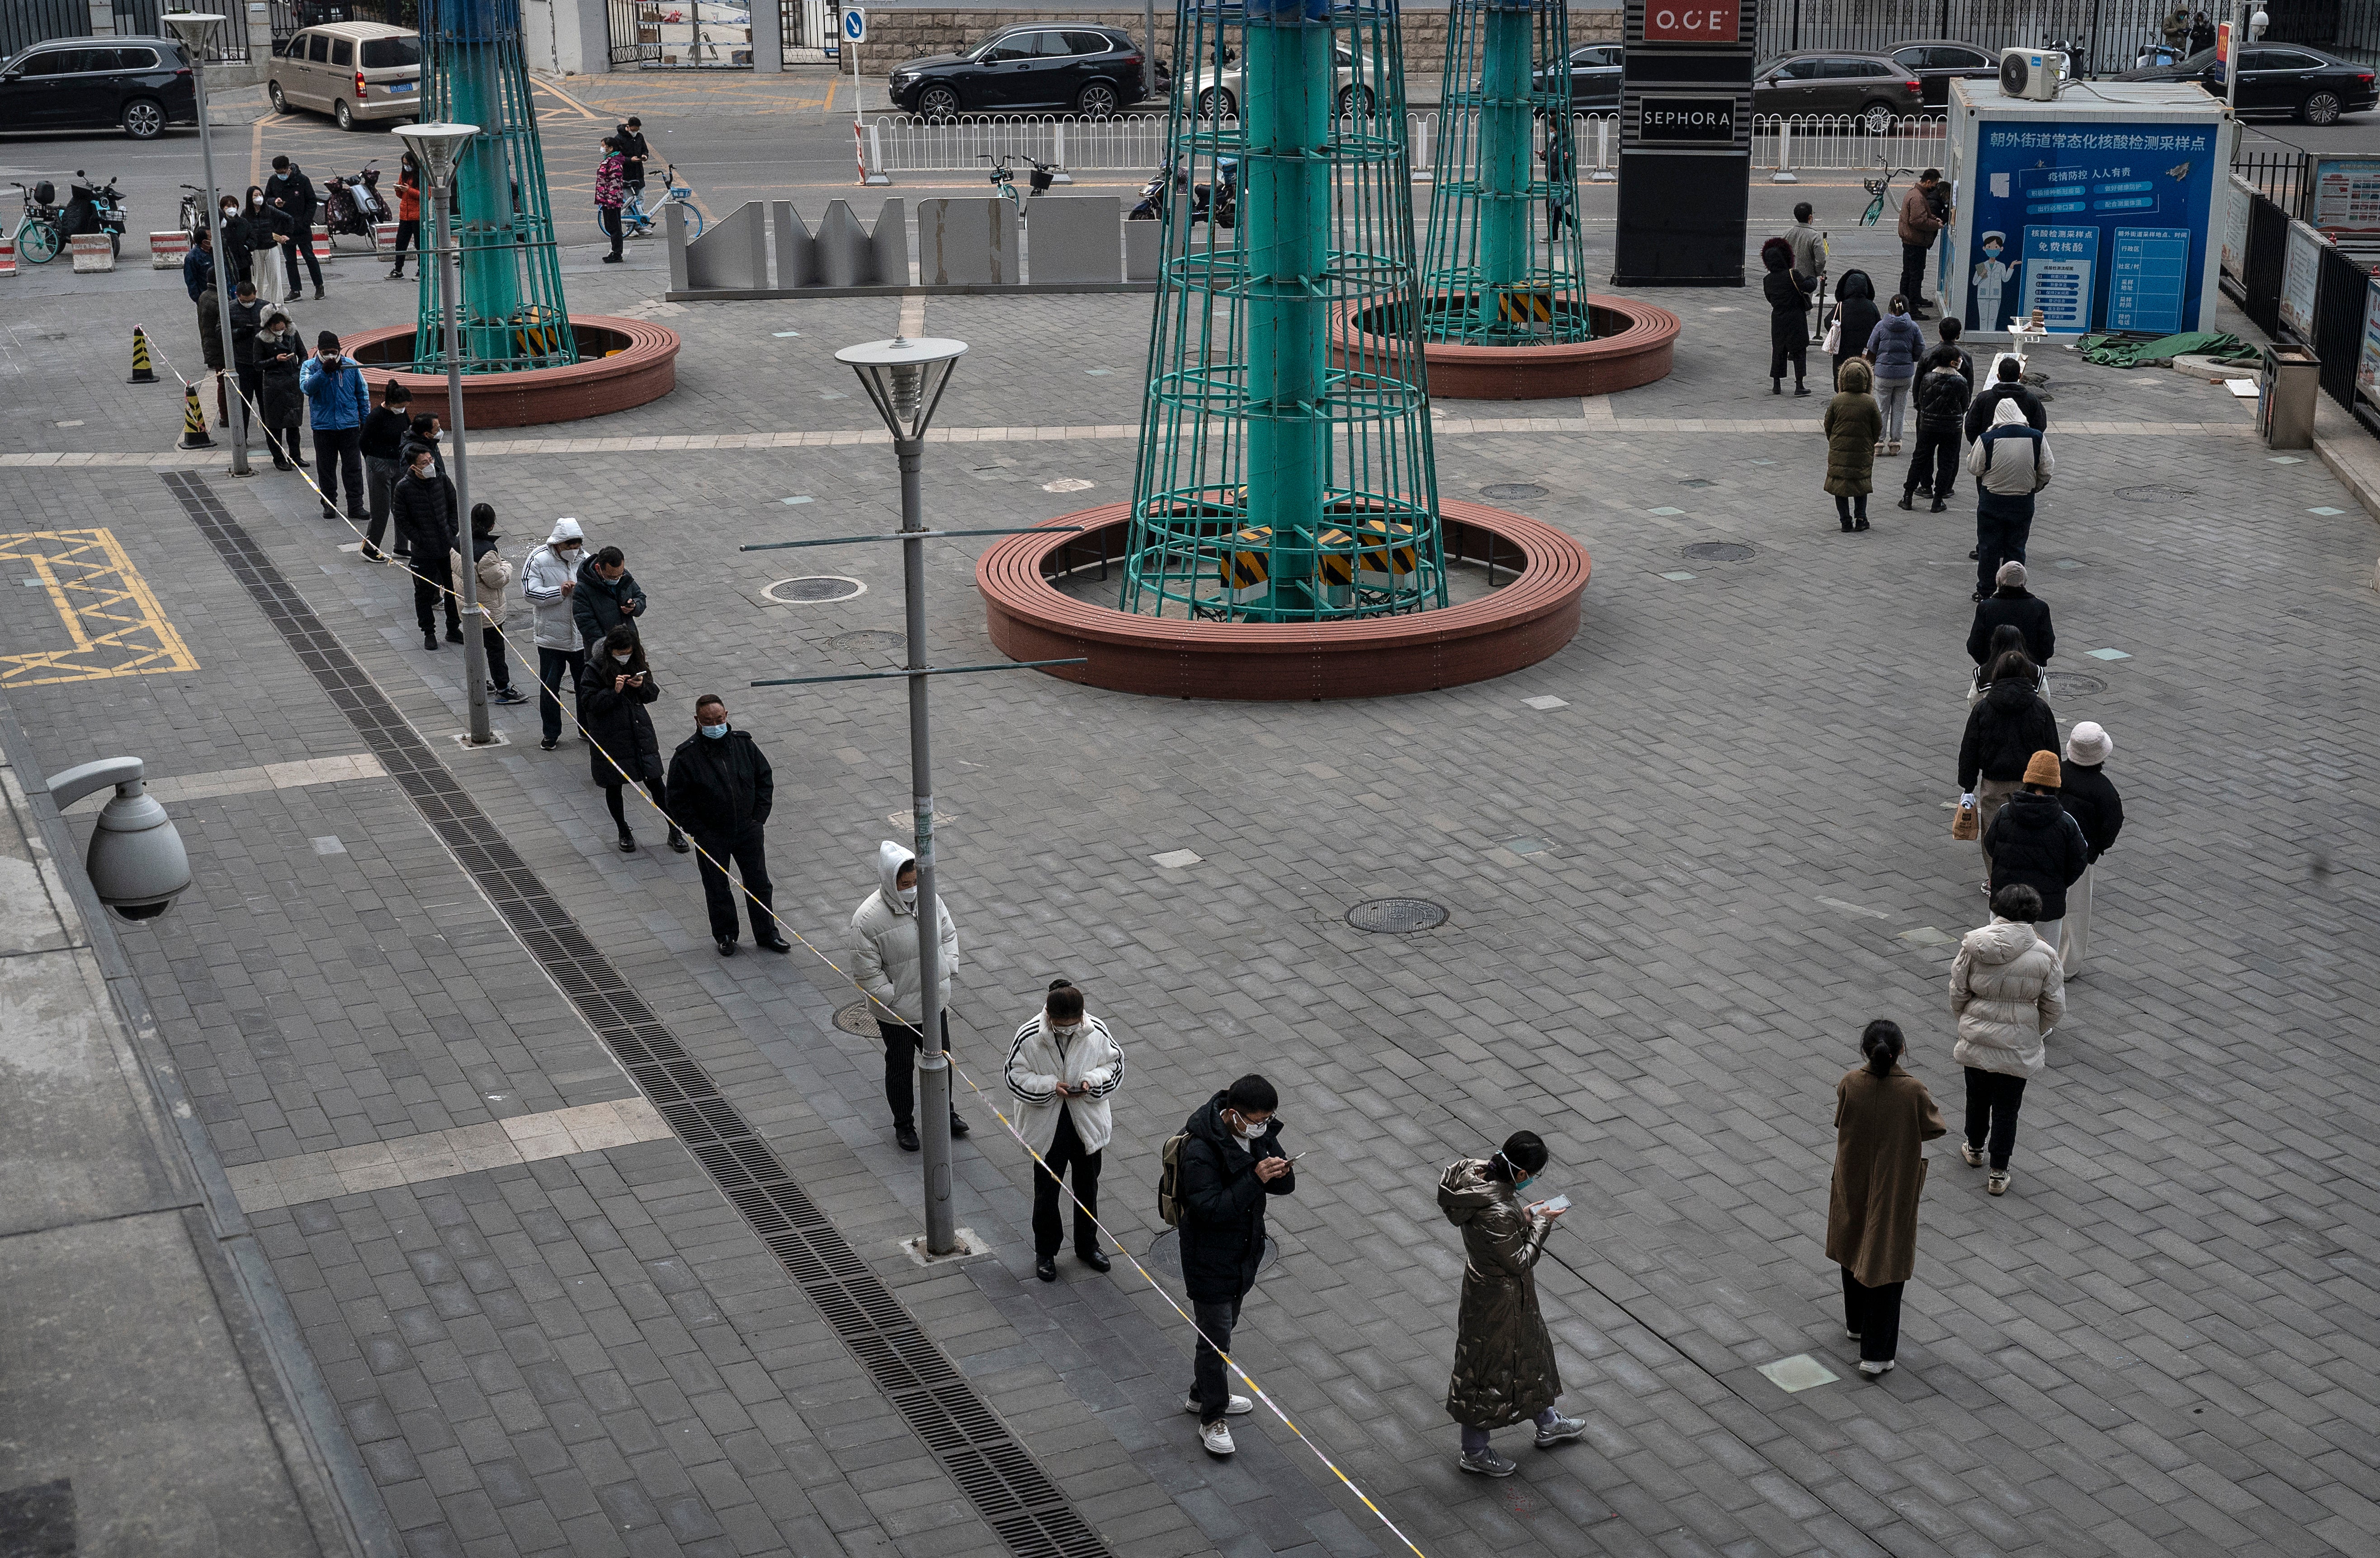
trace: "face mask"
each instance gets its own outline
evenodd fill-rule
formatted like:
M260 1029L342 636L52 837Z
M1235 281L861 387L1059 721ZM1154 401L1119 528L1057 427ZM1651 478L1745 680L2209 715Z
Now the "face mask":
M1082 1032L1084 1024L1079 1021L1071 1023L1051 1023L1050 1031L1060 1039L1071 1040Z
M899 889L899 896L905 907L914 908L917 900L917 890L915 887L906 888Z
M633 657L633 651L624 653L613 653L611 658L620 664L626 664Z
M563 546L557 549L558 555L566 562L576 560L581 549L575 543Z
M1533 1174L1521 1178L1514 1183L1515 1191L1524 1190L1533 1183L1536 1176Z
M709 739L722 739L729 730L725 722L714 725L703 725L698 727L701 734Z

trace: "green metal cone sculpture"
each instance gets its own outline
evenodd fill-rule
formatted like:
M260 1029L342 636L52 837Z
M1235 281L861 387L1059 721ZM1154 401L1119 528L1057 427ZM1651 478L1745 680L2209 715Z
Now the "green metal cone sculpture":
M1401 57L1395 0L1180 0L1163 250L1121 607L1130 612L1254 622L1317 622L1426 610L1447 604L1418 316Z
M521 0L420 0L422 119L480 126L483 131L462 151L455 171L453 230L461 262L460 319L463 372L484 373L564 366L579 360L560 279L540 145L521 45ZM414 371L443 373L442 313L434 262L421 265ZM432 212L423 211L423 232L433 230Z
M1486 346L1569 344L1592 339L1578 223L1566 0L1454 0L1450 20L1424 271L1423 338L1428 342ZM1547 229L1541 243L1536 230L1540 211Z

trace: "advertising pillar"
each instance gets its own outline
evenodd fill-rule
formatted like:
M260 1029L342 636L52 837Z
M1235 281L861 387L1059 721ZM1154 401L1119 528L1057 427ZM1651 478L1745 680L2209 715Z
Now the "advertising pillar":
M1628 0L1624 14L1625 57L1621 88L1620 180L1613 284L1619 285L1742 285L1751 152L1751 90L1758 0Z

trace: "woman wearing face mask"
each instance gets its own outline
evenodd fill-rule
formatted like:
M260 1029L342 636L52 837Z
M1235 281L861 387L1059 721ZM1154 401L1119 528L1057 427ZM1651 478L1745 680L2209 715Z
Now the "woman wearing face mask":
M221 204L220 211L221 241L217 251L228 259L234 286L251 280L252 265L250 256L252 235L238 200L225 196Z
M1020 1102L1017 1130L1037 1155L1033 1215L1038 1277L1046 1283L1057 1280L1055 1259L1063 1239L1060 1177L1072 1165L1075 1202L1075 1246L1077 1258L1099 1272L1108 1272L1111 1263L1101 1249L1095 1217L1102 1153L1112 1134L1109 1097L1122 1082L1125 1062L1106 1024L1087 1013L1084 996L1062 977L1050 983L1042 1010L1017 1029L1004 1073L1008 1089Z
M273 209L265 202L261 187L251 186L247 191L242 216L249 253L249 260L252 278L256 283L260 297L270 303L286 301L293 294L287 286L279 256L281 233L288 227L285 220L276 223ZM266 257L260 264L254 257L260 253Z
M1445 1406L1463 1429L1460 1470L1495 1478L1512 1476L1518 1467L1490 1444L1490 1431L1534 1419L1536 1447L1544 1449L1582 1437L1584 1423L1561 1416L1555 1404L1562 1389L1549 1334L1541 1316L1534 1282L1534 1268L1560 1210L1523 1202L1522 1194L1547 1163L1549 1153L1536 1132L1513 1132L1498 1153L1486 1159L1460 1159L1444 1173L1437 1196L1449 1221L1463 1228L1466 1259L1454 1366Z
M607 808L618 830L618 849L633 853L638 846L625 814L623 789L628 783L642 784L658 810L662 809L664 779L656 733L646 707L659 696L659 687L650 673L635 628L624 623L606 636L587 668L578 693L579 716L589 739L590 777L604 790ZM683 852L689 847L674 823L667 837L670 848Z
M276 470L304 468L307 464L299 450L299 432L305 422L307 403L299 383L300 371L308 353L285 314L276 309L268 313L255 340L254 357L260 379L259 412Z

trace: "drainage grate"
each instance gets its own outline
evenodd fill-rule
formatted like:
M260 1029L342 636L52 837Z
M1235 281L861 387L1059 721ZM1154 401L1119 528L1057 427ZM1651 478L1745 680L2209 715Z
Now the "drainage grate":
M765 598L779 604L804 604L834 602L854 598L865 592L867 586L859 581L841 576L803 576L774 582L762 592Z
M1447 922L1448 910L1434 901L1409 898L1392 898L1361 902L1349 911L1345 921L1359 930L1378 934L1406 934L1434 928Z
M870 1039L880 1039L880 1033L871 1002L863 999L839 1009L834 1016L833 1021L836 1028L846 1033Z
M796 1183L767 1145L509 845L399 711L198 475L176 472L163 478L206 538L409 795L428 823L492 900L518 937L621 1062L674 1131L818 1309L987 1521L1019 1558L1107 1558L1108 1548Z
M1720 541L1710 541L1691 544L1682 548L1682 556L1690 561L1711 562L1738 562L1749 560L1756 555L1755 549L1747 544Z
M2082 673L2062 671L2045 671L2042 676L2044 694L2070 695L2089 695L2106 693L2107 684L2101 679Z
M2158 502L2195 502L2200 495L2194 490L2167 485L2150 484L2115 489L2114 496L2127 501Z
M1511 483L1486 486L1480 489L1481 496L1493 500L1521 500L1540 498L1548 495L1548 489L1541 486L1524 483Z

